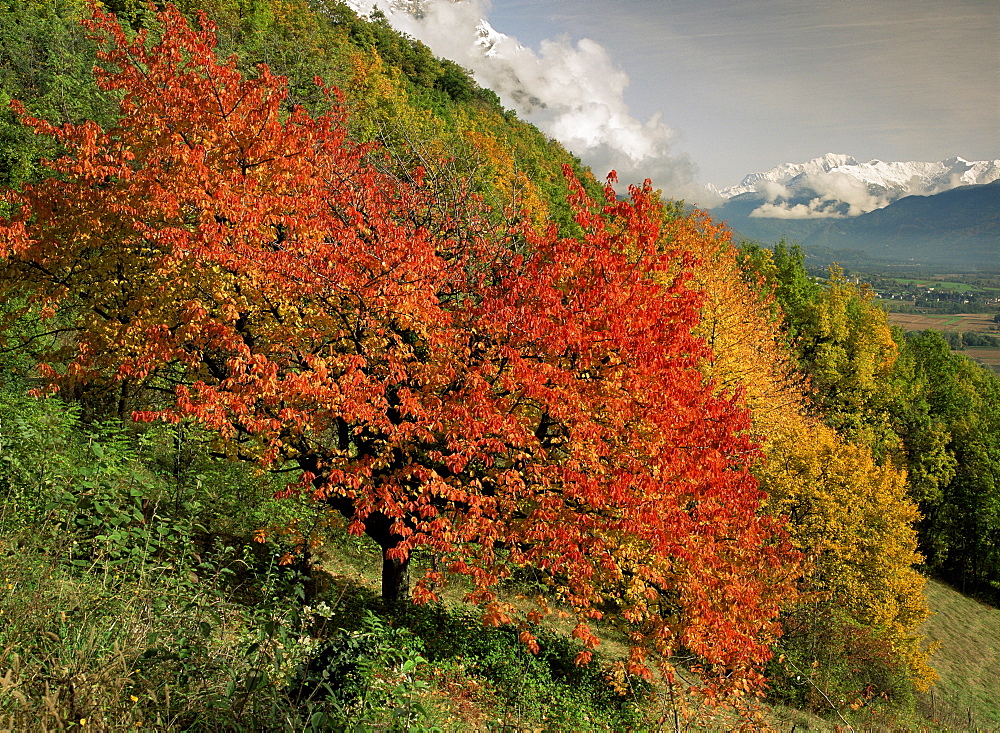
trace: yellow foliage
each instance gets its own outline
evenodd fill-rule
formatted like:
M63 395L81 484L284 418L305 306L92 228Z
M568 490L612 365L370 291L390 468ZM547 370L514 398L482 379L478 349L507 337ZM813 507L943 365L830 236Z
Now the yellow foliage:
M704 373L715 381L719 389L730 392L742 391L752 415L754 430L761 439L800 420L804 402L796 383L802 379L795 371L791 357L781 345L777 324L768 318L770 311L755 284L743 280L736 259L736 253L727 230L706 218L695 216L675 220L668 225L668 236L676 241L693 228L694 232L683 238L697 258L692 285L704 295L699 332L712 349L710 360L702 366Z
M516 211L520 214L527 217L538 227L545 226L548 209L537 188L523 169L519 167L512 147L503 144L502 140L492 131L470 130L465 133L465 138L480 167L485 169L484 175L489 178L488 182L497 193L497 200L490 203L499 210Z
M752 414L753 429L762 443L764 458L757 475L769 496L770 511L787 517L791 539L810 560L812 568L804 581L805 603L832 601L889 643L917 686L923 688L935 678L917 630L928 614L923 577L913 568L921 559L916 552L916 507L907 496L905 471L876 462L870 444L850 444L836 432L805 413L804 376L796 372L769 305L754 284L743 279L728 232L697 215L668 221L665 235L675 244L683 241L698 258L693 285L704 295L699 331L714 351L702 370L724 391L742 391ZM824 361L832 379L852 389L862 399L870 397L898 354L884 314L865 298L858 313L854 287L835 271L817 314L821 340L833 344Z
M889 373L899 353L884 311L873 304L870 291L860 290L846 280L839 267L832 267L828 287L824 289L818 303L818 333L813 335L819 353L816 362L819 370L816 376L823 385L837 385L839 390L849 392L857 403L850 407L863 408L866 401L882 385L878 380Z
M848 611L855 620L875 630L890 643L901 661L909 668L915 684L924 688L934 677L916 630L929 614L923 591L925 579L912 567L921 560L915 551L917 510L906 494L906 474L890 465L877 465L868 446L845 443L831 428L804 418L793 432L772 435L766 447L767 462L760 470L760 478L769 491L772 511L789 516L789 530L794 543L810 556L814 564L805 586L821 600L828 599Z

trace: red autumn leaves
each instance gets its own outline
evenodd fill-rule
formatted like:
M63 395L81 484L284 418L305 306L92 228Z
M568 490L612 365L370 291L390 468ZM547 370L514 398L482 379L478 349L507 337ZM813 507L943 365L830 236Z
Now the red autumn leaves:
M498 623L510 617L496 595L497 583L529 567L548 580L553 597L591 618L613 613L630 623L637 648L667 655L684 647L706 661L706 673L755 681L777 630L777 613L796 560L777 522L759 511L763 496L749 471L759 452L747 435L748 413L736 395L720 395L697 369L709 349L693 334L702 297L688 285L693 259L682 242L666 243L658 201L647 185L618 202L610 188L598 204L567 174L579 236L515 225L499 233L467 198L435 199L422 184L420 171L401 181L376 149L351 143L340 108L318 117L285 106L285 82L262 68L251 80L214 56L211 26L194 32L175 9L161 12L162 38L126 37L113 18L96 9L88 26L101 48L101 86L121 92L121 119L111 130L24 120L62 143L67 155L49 165L59 176L7 196L17 211L0 225L1 286L7 297L22 295L74 330L51 355L53 383L87 382L129 397L139 419L193 420L216 432L231 454L301 471L302 483L348 519L351 531L371 534L400 575L411 554L426 547L440 558L439 568L471 578L470 596ZM416 582L417 600L432 599L438 571ZM583 623L573 633L591 647L597 640Z

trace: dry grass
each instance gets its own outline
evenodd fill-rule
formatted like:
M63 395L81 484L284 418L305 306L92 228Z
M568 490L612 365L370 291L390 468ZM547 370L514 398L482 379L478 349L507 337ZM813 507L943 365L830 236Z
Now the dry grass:
M998 374L1000 374L1000 348L978 347L966 347L963 352L968 356L976 361L989 367Z
M942 644L932 658L932 663L941 678L929 694L922 696L920 703L921 712L951 728L964 729L995 730L1000 728L1000 610L966 597L942 583L929 580L926 591L933 614L922 629L929 641Z
M816 715L782 705L759 703L750 705L758 710L756 724L750 724L733 709L713 708L701 696L689 694L681 683L672 694L654 666L652 695L644 702L650 731L673 729L674 711L678 713L678 725L681 730L730 731L743 728L779 731L833 731L838 729L837 725ZM458 721L454 730L487 730L487 720L496 704L489 699L488 686L477 690L480 681L464 677L451 680L435 679L436 703L452 722ZM378 593L380 556L372 543L365 538L341 539L335 551L322 554L322 568L335 579L334 585L349 585ZM592 622L593 630L601 640L599 651L607 660L624 659L628 654L630 644L621 629L614 622ZM568 637L576 623L576 618L558 606L542 623L544 627ZM464 606L462 598L471 587L464 578L454 578L441 593L442 603L451 608ZM536 609L529 595L519 593L515 582L500 591L500 598L522 614ZM691 684L697 682L681 665L675 671L682 683ZM416 576L425 568L419 560L413 569ZM444 723L446 732L453 729Z

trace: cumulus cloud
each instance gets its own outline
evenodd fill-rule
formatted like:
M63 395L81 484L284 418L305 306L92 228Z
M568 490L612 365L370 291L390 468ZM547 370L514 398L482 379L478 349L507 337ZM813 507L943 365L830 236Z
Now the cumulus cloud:
M832 202L825 202L818 198L814 198L807 203L792 204L787 202L778 203L778 204L767 202L751 212L749 216L755 218L805 219L814 218L844 218L844 214L837 210L836 204Z
M757 191L765 196L766 202L751 212L750 217L761 218L802 219L809 218L838 218L853 217L887 206L892 200L883 192L873 191L869 184L845 173L831 172L803 174L784 184L766 180L757 186Z
M764 181L757 187L758 191L766 196L768 202L773 204L780 199L789 199L792 195L791 191L781 183L773 181Z
M537 51L522 46L517 39L499 34L481 22L488 16L489 3L482 0L421 0L417 5L410 1L410 13L399 12L400 0L376 0L397 29L426 43L433 51L470 69L479 83L497 93L503 102L580 157L600 178L615 169L623 185L649 178L668 195L696 199L705 204L706 190L694 182L695 168L688 156L673 151L676 132L657 114L644 121L633 116L624 98L630 80L625 72L615 64L604 47L592 40L560 38L543 41Z

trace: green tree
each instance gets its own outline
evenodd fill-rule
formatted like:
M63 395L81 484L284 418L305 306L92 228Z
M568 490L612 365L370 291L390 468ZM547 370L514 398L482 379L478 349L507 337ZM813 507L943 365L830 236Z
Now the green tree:
M1000 597L1000 381L990 372L962 355L952 352L944 338L937 331L924 331L909 340L924 385L927 417L936 435L935 450L926 460L945 464L946 470L937 470L936 492L924 502L920 536L931 570L965 590L984 593L995 599ZM911 452L920 456L922 446L912 444Z

